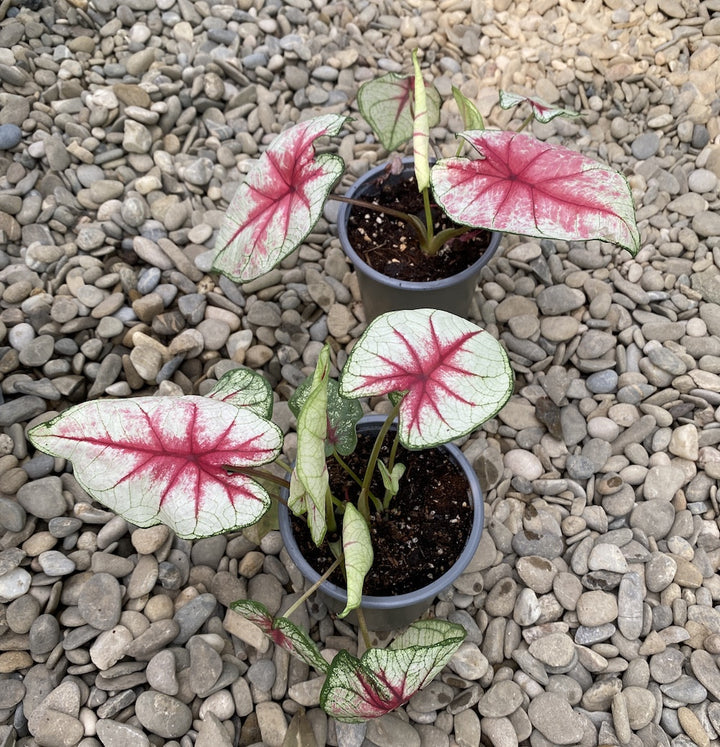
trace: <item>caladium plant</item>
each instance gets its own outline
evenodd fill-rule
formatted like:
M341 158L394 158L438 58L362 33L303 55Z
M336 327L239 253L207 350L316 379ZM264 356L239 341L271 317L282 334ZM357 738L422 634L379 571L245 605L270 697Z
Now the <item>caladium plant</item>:
M272 421L273 393L262 375L243 368L226 373L206 396L142 397L81 403L28 430L29 439L38 449L71 462L77 480L92 497L138 527L166 524L180 537L191 539L239 530L258 521L271 503L269 484L284 485L289 509L306 520L314 542L327 541L336 560L323 578L338 566L344 574L348 602L339 617L361 607L364 579L374 560L369 526L372 513L386 512L406 477L392 447L387 464L379 460L380 446L396 420L395 442L414 450L435 447L470 433L500 410L512 392L513 378L506 352L490 334L468 321L444 311L421 309L386 313L372 322L352 350L337 382L331 378L331 349L327 345L319 356L314 373L297 391L290 405L297 414L297 457L293 468L279 459L283 441L280 429ZM386 650L371 649L361 613L359 617L369 650L359 659L343 651L328 663L309 636L290 621L293 608L275 620L260 603L239 599L233 609L260 627L271 639L327 676L321 697L321 705L338 720L356 721L379 716L404 703L445 665L465 636L462 627L438 619L415 623ZM361 475L350 470L343 457L355 447L355 425L362 412L358 399L387 394L392 405ZM326 459L335 459L361 487L357 503L331 493ZM386 496L372 495L372 479L379 470ZM274 461L291 477L288 481L266 467Z
M452 92L465 126L456 157L430 163L430 131L439 121L440 97L435 87L424 82L417 54L412 53L413 75L387 74L363 84L357 94L358 107L388 152L412 142L417 186L423 197L424 217L407 214L392 208L336 195L332 192L344 171L340 156L315 152L318 139L340 133L348 117L327 113L291 127L275 139L248 173L232 201L217 238L214 268L239 282L247 282L269 271L302 243L320 217L325 200L333 198L397 217L412 227L425 254L433 255L454 239L473 230L485 229L549 239L578 240L600 239L619 245L635 255L641 246L632 196L624 176L610 167L566 147L543 142L529 134L486 129L477 107L455 87ZM501 91L499 104L506 109L521 105L531 110L520 131L534 119L546 123L558 116L578 116L575 112L547 104L540 99ZM434 233L434 209L442 210L457 225ZM471 157L461 156L465 143L471 145Z

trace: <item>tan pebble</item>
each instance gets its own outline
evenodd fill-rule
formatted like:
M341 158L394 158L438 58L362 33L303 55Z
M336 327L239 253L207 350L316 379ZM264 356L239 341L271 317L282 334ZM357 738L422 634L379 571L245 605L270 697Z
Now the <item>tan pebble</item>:
M697 716L690 708L683 706L678 709L678 719L681 726L690 739L692 739L698 747L709 747L710 743L710 739Z

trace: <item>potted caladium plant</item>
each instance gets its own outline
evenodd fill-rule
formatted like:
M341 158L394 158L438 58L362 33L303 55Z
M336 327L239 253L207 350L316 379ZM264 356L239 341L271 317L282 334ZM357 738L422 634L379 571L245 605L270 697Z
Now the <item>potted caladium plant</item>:
M397 157L367 174L344 197L332 193L346 166L337 154L316 151L317 140L340 133L348 117L329 113L295 125L279 135L256 162L236 192L217 237L214 269L242 283L266 273L302 243L319 219L327 199L341 200L337 229L344 249L356 267L368 319L387 310L432 306L465 315L481 269L499 243L498 233L514 233L540 238L575 240L602 239L637 253L640 243L632 197L624 176L606 165L565 147L545 142L523 132L486 129L478 108L457 89L452 90L465 126L456 157L430 161L430 130L439 120L440 98L435 87L424 82L417 56L413 54L414 75L387 74L360 86L357 106L385 148L392 152L412 140L414 157L405 164ZM572 111L548 105L538 99L500 92L500 106L508 109L523 103L531 110L520 130L534 119L545 123L558 116L577 116ZM400 277L394 268L411 263L415 271L440 261L451 266L452 276L428 282L424 275ZM392 193L402 185L411 204L406 209ZM461 270L448 261L466 253L470 256ZM353 241L350 230L354 216L358 238ZM402 230L397 241L391 235L397 223ZM391 245L398 251L386 258L385 251ZM476 157L462 155L468 147ZM417 254L419 259L406 262L405 258ZM496 232L488 244L487 231Z
M466 479L443 496L456 507L450 519L429 503L434 481L441 492L454 468L458 480L473 472L470 466L456 467L464 459L458 449L445 456L451 441L467 435L501 408L512 391L513 378L506 352L492 336L469 321L443 311L422 309L387 313L373 321L351 351L338 381L332 378L330 346L323 348L313 375L297 390L292 405L297 411L297 455L293 466L282 462L283 433L272 421L273 393L263 376L242 367L225 374L206 396L144 397L83 402L28 430L29 440L41 451L71 461L77 481L94 498L139 528L164 523L180 537L192 539L236 531L258 522L272 502L268 485L284 485L283 509L300 518L311 548L326 547L330 567L315 568L317 582L279 619L253 600L237 600L232 608L260 626L271 639L326 675L320 703L331 716L343 721L359 721L384 714L403 703L444 666L465 637L462 627L439 619L415 622L385 650L371 649L365 618L365 586L380 558L376 556L374 525L396 525L396 536L407 535L411 547L416 530L407 523L414 512L428 525L447 534L458 524L456 557L432 556L425 570L431 597L466 567L479 543L483 504L478 485ZM360 659L343 650L328 663L308 634L290 621L293 610L338 569L343 588L341 618L354 610L368 649ZM365 451L355 426L361 414L360 398L389 395L389 413L378 423ZM445 472L433 481L418 467L432 457L445 460ZM393 561L404 552L399 543L389 549ZM289 479L269 469L272 462L280 466ZM424 541L420 552L427 555L434 542ZM409 504L400 502L408 490L412 496Z

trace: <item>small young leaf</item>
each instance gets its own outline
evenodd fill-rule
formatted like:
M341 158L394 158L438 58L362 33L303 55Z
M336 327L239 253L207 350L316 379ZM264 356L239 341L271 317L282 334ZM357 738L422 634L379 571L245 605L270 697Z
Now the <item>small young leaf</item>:
M429 121L427 103L426 89L416 51L412 51L412 58L414 69L414 118L413 141L414 168L418 191L422 192L429 187L430 181L429 152Z
M468 130L484 130L484 122L481 114L473 102L469 99L457 88L453 85L452 92L463 121L463 129Z
M330 456L334 449L342 455L348 455L354 451L357 443L356 425L363 413L362 408L357 400L344 397L340 394L338 381L329 378L327 394L327 434L325 444L325 456ZM297 418L311 390L313 377L309 377L300 384L289 401L289 407Z
M384 487L392 496L396 495L399 492L400 480L405 471L405 465L398 463L394 465L392 472L389 471L384 463L379 460L377 465L381 474Z
M83 403L70 408L55 418L32 428L28 435L33 444L46 453L72 461L76 479L90 495L131 523L143 527L164 523L182 538L199 538L226 532L255 523L266 511L271 501L267 492L260 484L243 474L228 472L224 467L240 468L273 462L282 448L282 434L278 427L251 410L206 397L186 396L182 397L142 397L124 400L100 400Z
M320 697L320 706L333 718L346 723L356 723L381 716L404 704L419 690L440 672L463 641L466 634L462 626L441 620L426 620L413 623L407 632L394 641L388 649L368 649L359 660L345 651L340 651L331 664Z
M398 430L401 442L410 449L426 448L450 441L472 431L500 410L512 392L513 376L507 355L501 345L487 332L466 320L444 311L427 309L390 312L375 318L352 350L341 377L341 392L350 398L395 393L405 393L400 406Z
M342 538L347 591L347 604L338 617L343 618L352 610L361 604L362 590L365 576L372 565L373 559L373 552L370 534L367 523L362 515L352 503L346 503L342 529Z
M328 114L295 125L277 136L247 175L232 200L218 234L214 269L239 282L246 282L265 274L301 244L319 219L328 195L344 171L344 163L340 157L331 153L315 154L314 143L319 137L338 134L346 120L344 116Z
M288 506L297 515L307 512L307 519L313 541L318 545L322 542L326 531L326 518L325 513L329 482L325 453L325 441L327 434L327 396L330 365L330 350L326 344L319 356L310 391L298 416L297 434L298 438L296 463L292 473Z
M547 103L538 97L532 97L500 90L499 95L499 102L502 109L510 109L522 103L529 103L534 118L542 123L546 123L559 116L563 116L571 118L579 117L580 113L570 110L557 107ZM467 126L465 129L476 129Z
M268 381L260 374L245 368L238 368L225 373L213 388L206 396L240 407L246 407L257 413L261 417L268 419L272 418L273 404L273 398L272 389Z
M641 245L630 188L623 175L609 167L568 148L540 141L528 134L486 130L465 132L461 134L483 157L473 160L458 158L442 159L435 164L431 173L433 191L438 204L453 220L464 225L543 238L574 240L600 239L620 245L635 255Z
M360 111L386 150L393 151L413 136L413 121L412 102L414 83L414 76L399 75L392 72L363 83L358 90L357 101ZM439 123L440 97L433 85L426 85L426 93L429 128Z
M230 608L260 628L270 640L287 651L322 673L326 673L329 667L328 663L322 656L317 646L309 637L306 632L284 617L273 618L263 604L250 600L239 600L230 604Z

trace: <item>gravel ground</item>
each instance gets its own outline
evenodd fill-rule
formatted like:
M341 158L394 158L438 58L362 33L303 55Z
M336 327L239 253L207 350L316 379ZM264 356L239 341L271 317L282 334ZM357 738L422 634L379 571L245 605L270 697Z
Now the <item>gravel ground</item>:
M238 0L233 4L183 0L57 0L51 4L3 0L0 11L0 745L307 745L443 747L720 745L720 538L717 481L720 476L720 142L720 0L540 0L531 3L508 0ZM318 710L318 676L271 646L226 606L246 594L278 611L302 585L275 531L179 542L163 527L136 529L88 500L64 465L31 450L25 427L75 402L105 396L206 392L226 370L240 363L264 371L277 391L276 413L285 431L293 425L286 398L312 367L324 340L332 342L338 365L365 324L354 275L338 246L331 208L300 252L261 280L241 287L208 274L213 239L227 203L248 165L286 123L322 111L348 113L358 84L380 71L405 71L417 46L443 95L458 84L496 127L513 123L496 105L498 87L525 90L584 113L582 119L535 126L535 133L593 154L627 174L636 199L643 247L636 259L608 245L506 240L486 271L471 315L505 342L517 376L517 392L500 415L462 445L483 480L487 528L471 568L434 606L434 614L464 624L469 638L439 678L398 713L356 728L337 725ZM350 165L347 183L386 156L357 118L336 145ZM314 635L328 649L357 648L356 632L315 603L306 610ZM434 134L450 154L459 117L449 103Z

